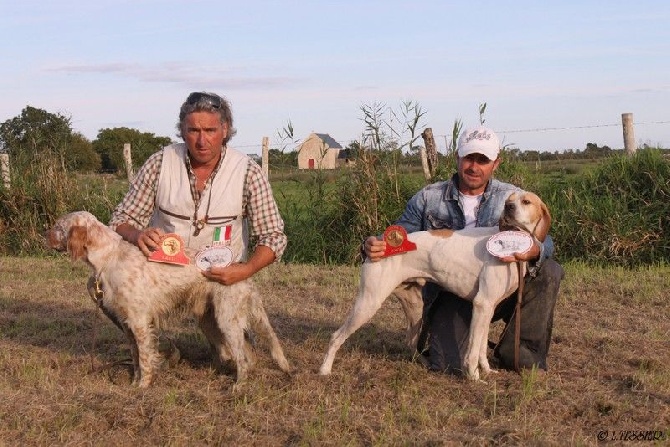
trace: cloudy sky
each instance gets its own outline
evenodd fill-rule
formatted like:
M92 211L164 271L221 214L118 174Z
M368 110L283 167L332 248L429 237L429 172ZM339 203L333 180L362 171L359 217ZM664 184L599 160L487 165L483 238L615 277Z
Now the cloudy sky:
M442 148L456 118L468 126L478 124L478 105L487 102L486 124L499 132L505 143L524 150L583 149L588 142L622 149L621 113L634 113L636 142L670 148L670 1L502 1L341 0L221 1L133 0L0 0L0 122L16 116L28 105L71 117L73 128L93 140L100 129L123 126L174 138L179 105L191 91L214 91L230 99L238 132L230 144L248 153L259 153L263 136L279 142L277 134L290 120L299 139L313 132L327 133L344 145L360 137L364 129L361 105L385 104L397 111L404 100L417 101L426 113L424 119Z

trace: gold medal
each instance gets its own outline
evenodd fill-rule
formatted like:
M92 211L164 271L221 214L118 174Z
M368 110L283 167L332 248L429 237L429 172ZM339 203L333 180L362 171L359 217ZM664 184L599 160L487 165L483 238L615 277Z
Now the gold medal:
M162 236L158 249L153 252L148 259L149 261L167 263L181 265L186 265L190 262L184 251L184 243L180 236L174 233L169 233Z
M386 248L383 256L385 257L404 253L408 251L416 250L416 244L408 240L407 233L404 227L397 225L392 225L386 229L383 235L383 239L386 243Z

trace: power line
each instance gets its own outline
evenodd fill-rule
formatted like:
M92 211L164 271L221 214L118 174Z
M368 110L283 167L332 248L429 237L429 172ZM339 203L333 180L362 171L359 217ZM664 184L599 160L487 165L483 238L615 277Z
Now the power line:
M622 126L618 123L616 124L611 124L593 125L585 126L563 127L558 127L536 128L530 129L508 130L496 131L496 133L504 134L513 133L541 132L553 131L568 130L585 129L598 128L609 127Z
M551 131L569 130L588 129L594 128L613 127L621 127L623 123L615 123L613 124L609 124L591 125L583 126L561 127L556 127L536 128L530 129L508 130L497 131L495 132L503 134L510 133L540 132ZM670 123L670 121L658 121L654 122L639 122L633 123L636 125L661 124L666 124Z
M622 123L612 123L608 124L599 124L580 126L550 127L522 129L502 130L496 130L496 133L503 134L526 133L543 132L578 130L612 127L622 127ZM666 124L670 124L670 120L664 121L635 122L634 126ZM246 145L235 145L234 147L239 149L248 148L261 148L262 144L248 144ZM442 139L451 138L451 135L441 134L437 134L433 137ZM359 139L352 139L346 140L340 140L342 141L346 141L350 144L359 141Z
M243 148L258 147L262 147L262 145L260 144L250 144L246 145L234 145L235 148Z

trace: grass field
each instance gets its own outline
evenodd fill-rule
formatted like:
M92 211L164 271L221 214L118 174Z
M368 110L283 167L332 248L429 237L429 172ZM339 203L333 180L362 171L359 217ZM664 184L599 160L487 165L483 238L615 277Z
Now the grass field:
M654 439L668 444L670 424L670 373L667 366L670 355L670 268L597 269L575 264L566 265L566 275L558 302L548 373L527 372L522 375L504 371L488 376L486 383L474 383L454 377L429 372L413 361L403 342L404 315L395 299L388 300L373 320L350 338L337 355L332 377L316 375L330 336L347 314L357 285L358 268L276 264L256 275L264 293L267 310L295 371L290 379L275 369L261 343L248 385L233 393L231 376L214 372L203 338L187 323L171 331L182 357L178 363L164 367L154 386L145 392L131 387L127 345L120 331L97 310L84 289L88 273L82 265L69 263L66 258L1 258L0 266L0 445L160 445L164 446L219 445L597 445L603 438L608 445L629 445L631 440ZM492 338L502 329L495 323Z

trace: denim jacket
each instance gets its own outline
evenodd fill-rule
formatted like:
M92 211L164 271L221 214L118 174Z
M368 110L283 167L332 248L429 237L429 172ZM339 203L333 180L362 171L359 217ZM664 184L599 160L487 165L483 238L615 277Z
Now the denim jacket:
M409 200L403 213L396 223L406 229L408 233L419 231L444 228L456 230L464 229L465 223L464 213L459 199L458 182L458 177L456 173L450 180L438 182L425 187L417 193ZM518 187L495 179L491 179L485 189L479 206L476 211L476 227L487 227L498 226L498 222L503 212L505 201L512 192L521 191ZM540 247L540 257L534 264L529 262L529 273L534 276L544 260L553 256L554 248L552 237L548 236Z

